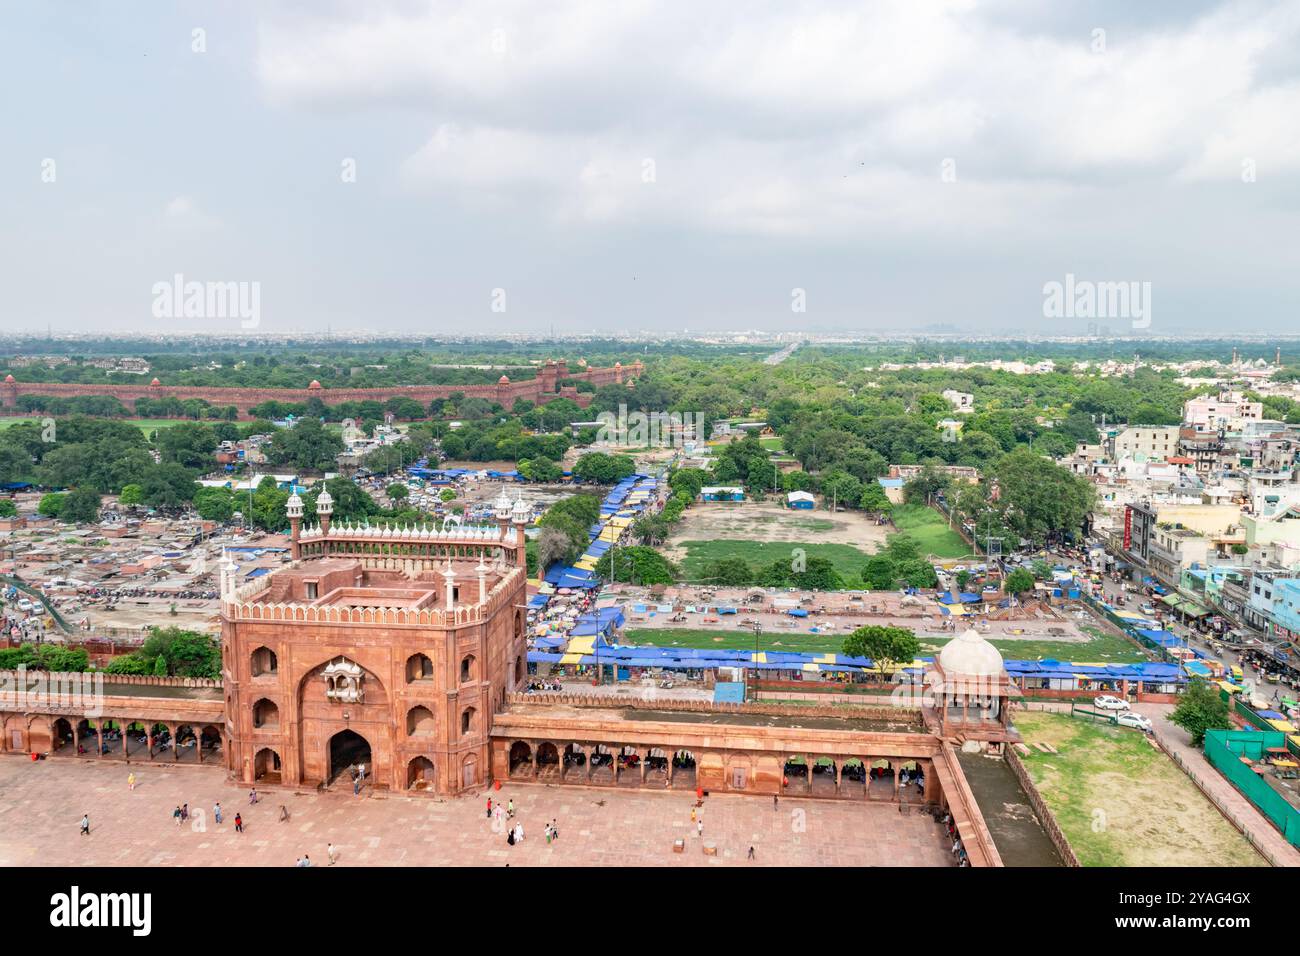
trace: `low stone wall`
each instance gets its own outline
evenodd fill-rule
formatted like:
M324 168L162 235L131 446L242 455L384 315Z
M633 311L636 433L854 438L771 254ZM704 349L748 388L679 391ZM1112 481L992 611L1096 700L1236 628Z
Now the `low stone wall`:
M508 694L508 702L522 704L549 704L606 709L648 709L681 712L712 713L743 713L776 716L795 714L799 715L870 719L919 721L921 716L919 708L849 704L803 706L787 704L739 703L647 697L624 698L596 695L541 692L529 694L517 693Z
M223 686L221 680L215 679L142 675L126 675L108 674L96 671L82 672L87 678L102 674L105 684L120 684L198 688L219 688ZM48 672L30 670L26 671L10 670L0 670L0 683L17 683L25 679L31 680L32 675Z
M1024 791L1028 795L1033 808L1065 864L1071 867L1081 867L1080 863L1062 830L1034 784L1030 776L1013 747L1006 747L1004 756Z

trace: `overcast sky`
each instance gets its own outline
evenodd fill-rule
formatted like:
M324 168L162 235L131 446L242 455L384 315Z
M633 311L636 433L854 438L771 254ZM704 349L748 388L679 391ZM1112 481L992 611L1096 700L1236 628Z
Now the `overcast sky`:
M657 329L892 330L950 326L964 330L1086 334L1090 318L1045 316L1044 285L1053 281L1150 282L1149 334L1244 330L1300 331L1300 2L863 2L421 2L105 3L63 1L0 7L0 246L4 329L238 331L240 315L159 318L157 282L257 282L261 331L369 329L433 334ZM1130 317L1099 315L1091 324L1127 333Z

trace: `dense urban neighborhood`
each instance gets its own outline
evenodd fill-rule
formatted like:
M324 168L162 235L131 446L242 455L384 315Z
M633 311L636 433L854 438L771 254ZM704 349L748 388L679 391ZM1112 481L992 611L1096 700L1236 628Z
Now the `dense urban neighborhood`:
M463 346L289 345L251 363L293 372L282 400L222 402L219 370L248 367L238 349L184 367L181 353L141 353L111 364L62 353L103 343L60 343L60 352L8 361L0 447L6 673L97 674L107 695L123 697L109 718L6 705L4 751L41 757L217 765L241 784L460 795L497 780L873 800L937 807L961 865L1294 864L1299 859L1300 533L1300 380L1278 348L1164 343L1165 357L1113 359L1104 343L1021 343L1025 361L983 358L979 342L944 345L972 354L931 357L932 343L861 345L804 340L773 366L763 342L682 342L676 355L622 362L618 343L570 343L592 359L554 354L550 345L480 343L443 398L413 400L398 386L323 387L341 371L437 363ZM369 659L363 630L403 623L447 629L466 655L459 666L394 630L416 656ZM1193 835L1132 816L1157 787L1177 787L1205 819ZM324 701L347 681L339 699L360 706L366 681L390 696L369 736L356 717L332 737ZM1102 796L1108 752L1147 768L1126 792L1106 792L1116 822L1098 834L1084 809ZM147 394L123 404L115 381L163 366L170 382L166 409ZM768 739L767 725L847 731L848 750ZM722 752L706 751L682 719L748 728ZM596 721L668 721L650 737L613 724L589 747ZM394 697L381 686L395 666L428 695ZM322 704L293 703L293 688L323 675ZM490 400L506 383L528 383L532 399ZM192 705L149 700L164 688L183 688ZM57 400L28 383L75 380Z

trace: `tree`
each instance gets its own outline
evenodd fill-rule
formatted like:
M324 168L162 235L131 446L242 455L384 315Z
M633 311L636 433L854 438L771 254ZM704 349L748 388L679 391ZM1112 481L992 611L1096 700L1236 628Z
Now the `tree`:
M580 456L574 466L573 473L576 478L582 481L589 481L600 484L614 484L635 472L635 462L627 455L609 455L597 452L592 452Z
M641 546L611 548L597 563L596 573L607 580L641 585L670 584L676 580L677 569L655 549Z
M0 501L0 517L7 518L15 517L18 512L15 504L13 500L8 498L2 498Z
M1222 697L1218 689L1206 681L1194 678L1184 691L1169 719L1190 734L1192 746L1200 748L1203 744L1207 730L1230 729L1228 704Z
M119 504L126 507L133 507L143 504L144 500L144 491L142 486L138 484L132 483L124 486L119 495Z
M344 449L342 437L327 429L317 418L302 418L295 423L294 427L277 431L270 444L268 456L273 463L292 465L303 470L323 471L333 469L337 457Z
M969 570L963 569L956 574L955 579L958 591L965 591L972 575Z
M747 586L753 581L753 572L747 563L741 558L725 558L710 562L704 569L703 580L711 584L722 586L739 587Z
M1026 591L1033 591L1035 584L1035 577L1029 570L1022 568L1017 568L1006 576L1004 589L1008 594L1018 597Z
M937 574L929 561L921 558L917 558L901 562L898 566L898 573L911 588L934 588L938 585Z
M919 642L912 630L902 627L869 625L857 629L845 638L842 648L843 655L857 657L868 657L873 661L882 677L888 673L892 673L896 665L910 665L915 659L920 650Z
M157 444L162 462L173 462L187 468L206 472L214 462L213 454L218 442L211 426L195 422L178 424L158 431Z
M1052 535L1078 532L1095 503L1096 493L1091 483L1023 446L1005 455L998 463L994 471L998 489L998 501L990 506L999 512L1002 521L1016 534L1039 545Z
M568 562L575 554L573 545L568 535L561 528L549 527L543 528L537 539L536 550L537 562L539 571L544 574L551 565L557 562Z
M101 503L101 495L95 489L79 487L68 493L65 498L59 516L61 520L71 523L90 523L98 521Z
M532 481L546 483L558 482L563 477L563 471L557 463L547 458L539 456L531 459L522 460L518 462L518 469L523 476Z
M195 495L193 502L194 508L204 520L224 522L230 519L235 509L235 504L232 493L228 488L211 488L203 487Z
M161 653L155 659L153 671L153 675L163 677L168 676L168 668L166 659Z
M859 507L866 511L887 514L892 511L892 504L889 500L883 487L874 481L863 485L863 490L858 503Z
M881 553L873 556L868 560L861 574L864 583L868 589L877 591L892 590L897 579L897 573L894 563L887 554Z
M38 505L37 510L40 515L48 517L59 517L63 508L66 497L64 493L49 493L42 496Z
M396 504L399 504L409 497L409 489L407 485L395 482L387 486L386 493L389 499Z
M145 503L154 508L174 508L193 500L200 487L194 479L194 472L182 465L174 461L160 464L148 472L141 483Z

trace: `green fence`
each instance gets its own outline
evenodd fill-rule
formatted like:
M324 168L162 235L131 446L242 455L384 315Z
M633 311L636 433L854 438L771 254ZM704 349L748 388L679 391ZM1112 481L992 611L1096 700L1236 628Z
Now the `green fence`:
M1204 744L1205 756L1241 793L1275 825L1292 845L1300 846L1300 810L1292 805L1239 758L1244 756L1254 760L1261 759L1267 749L1285 746L1285 734L1279 731L1235 731L1211 730L1206 733Z

